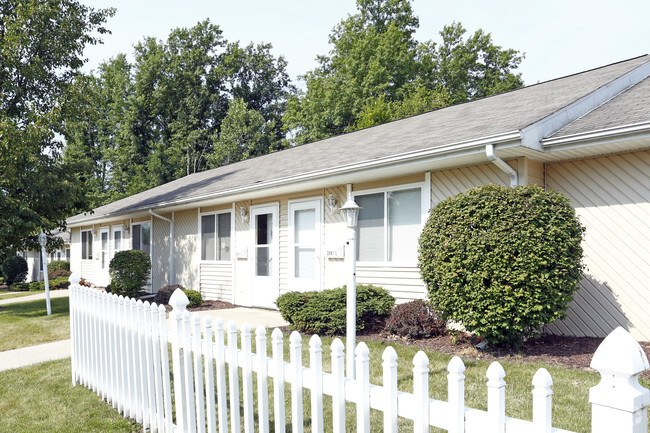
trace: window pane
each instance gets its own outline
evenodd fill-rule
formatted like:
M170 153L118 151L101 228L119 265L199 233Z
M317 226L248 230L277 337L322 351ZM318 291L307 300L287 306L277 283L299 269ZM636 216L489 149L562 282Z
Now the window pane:
M142 230L141 237L142 251L147 252L145 253L150 254L151 240L151 227L150 223L143 223L141 226L141 232Z
M360 261L384 261L384 193L377 193L355 197L355 201L361 208L358 219L357 234L357 259Z
M122 238L122 231L120 230L116 230L118 231L114 231L113 236L114 234L114 251L116 252L121 250Z
M258 245L267 245L272 243L272 214L261 214L256 216L256 221L257 235L256 240Z
M92 232L87 232L88 242L88 252L87 256L88 259L92 259L93 257L93 237Z
M201 260L215 260L215 243L216 239L215 226L215 215L205 215L207 216L202 216L201 221L202 244L201 247Z
M315 248L302 248L296 245L295 250L295 274L294 274L296 278L302 278L311 279L315 278L315 264L316 260L315 253Z
M270 247L256 247L256 276L270 276Z
M303 210L297 210L294 214L294 240L296 244L305 245L315 245L316 241L315 236L316 232L315 221L315 209L307 209Z
M141 244L140 240L141 234L141 227L138 223L137 225L133 225L131 228L132 248L133 249L141 249Z
M421 227L421 195L420 188L390 192L387 194L388 200L388 218L389 240L388 261L416 261L418 254L417 248Z
M66 248L65 253L65 258L66 256L65 260L67 261L70 261L70 248Z
M229 261L231 258L230 254L231 238L231 216L229 212L224 214L218 214L218 241L219 239L218 248L218 260Z
M89 257L87 257L88 240L87 238L88 232L82 230L81 235L82 255L82 259L85 260Z

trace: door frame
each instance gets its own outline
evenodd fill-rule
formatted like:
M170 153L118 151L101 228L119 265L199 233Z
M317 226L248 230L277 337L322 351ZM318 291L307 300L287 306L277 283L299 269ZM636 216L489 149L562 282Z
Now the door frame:
M250 230L251 248L250 268L251 282L249 294L249 305L267 308L275 308L274 302L279 295L279 273L280 269L279 262L279 202L274 202L261 205L255 205L250 207ZM257 246L256 237L256 216L270 213L272 216L271 240L270 249L271 263L270 276L266 277L256 276L257 260L256 250Z
M99 255L98 259L99 271L99 284L106 285L110 283L109 268L111 257L111 238L110 234L111 232L109 226L100 226L98 235L99 234L98 238L99 244ZM102 244L102 234L106 234L107 241L106 246L105 251ZM102 266L102 262L104 259L104 266ZM105 252L106 256L103 256Z

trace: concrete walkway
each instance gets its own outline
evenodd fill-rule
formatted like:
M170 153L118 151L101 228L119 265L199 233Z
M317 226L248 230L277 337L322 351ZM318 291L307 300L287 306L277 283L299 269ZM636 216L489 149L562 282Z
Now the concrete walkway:
M0 371L27 366L38 363L70 357L70 346L71 342L69 339L60 341L27 347L8 351L0 352ZM234 321L239 328L244 323L248 323L253 330L260 325L269 328L279 327L287 325L278 311L238 307L230 309L198 311L199 316L210 316L214 321L218 317L222 318L226 327L230 319ZM0 301L0 305L7 303L24 302L46 298L44 293L31 296L16 298ZM51 291L52 298L56 292L56 297L67 296L68 290Z

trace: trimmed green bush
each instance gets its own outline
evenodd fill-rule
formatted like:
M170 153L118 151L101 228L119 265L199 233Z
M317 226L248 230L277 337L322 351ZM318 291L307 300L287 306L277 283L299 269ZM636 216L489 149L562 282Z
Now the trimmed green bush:
M135 297L147 283L151 267L151 262L148 254L140 250L127 250L116 252L109 265L109 272L111 279L110 285L112 293L129 297Z
M441 313L431 309L424 300L415 300L410 302L397 305L394 307L388 320L387 319L385 330L392 334L412 339L428 338L434 336L446 334L446 321L443 320Z
M42 290L41 287L41 283L35 281L30 283L29 284L29 291L35 291Z
M70 262L65 260L52 260L48 265L48 272L50 273L61 270L70 271Z
M50 271L48 275L49 280L50 279L56 279L62 277L69 277L72 273L71 271L63 269L57 269L59 270Z
M20 292L25 291L29 291L29 287L30 287L28 283L18 282L11 284L10 289L11 291Z
M183 289L184 292L188 298L189 301L188 308L195 307L202 305L203 301L201 293L195 290L189 289Z
M26 260L22 257L17 255L13 255L3 260L1 268L3 277L6 283L6 284L10 285L24 281L28 272L28 266Z
M493 345L519 345L524 337L536 334L541 326L565 317L568 305L578 287L583 267L581 242L584 230L568 200L561 194L534 186L521 186L512 188L490 185L473 189L443 201L432 209L420 239L419 264L422 278L426 285L432 307L442 312L444 319L459 322L467 329L486 339Z
M320 291L298 292L289 292L282 295L275 301L283 318L290 324L291 329L307 333L315 333L325 335L341 335L345 333L346 321L346 286L338 288ZM357 307L356 330L373 329L384 324L385 320L389 315L395 303L395 299L385 289L371 285L357 285Z
M56 278L48 280L50 290L58 290L67 289L70 284L68 276L63 276ZM44 280L40 282L35 282L29 283L29 290L45 290L45 285Z

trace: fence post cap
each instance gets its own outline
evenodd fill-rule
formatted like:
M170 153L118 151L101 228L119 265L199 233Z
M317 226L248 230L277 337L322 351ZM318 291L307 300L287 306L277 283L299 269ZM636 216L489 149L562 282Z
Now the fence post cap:
M69 277L69 280L71 284L77 285L80 283L81 279L80 275L76 273L72 273Z
M186 295L182 290L177 288L173 293L169 299L169 303L172 307L172 311L170 315L174 317L178 315L182 315L186 310L187 305L189 304L189 300Z
M611 373L631 376L641 373L650 367L647 357L639 344L623 327L618 327L606 337L597 349L592 359L590 366L601 373Z

